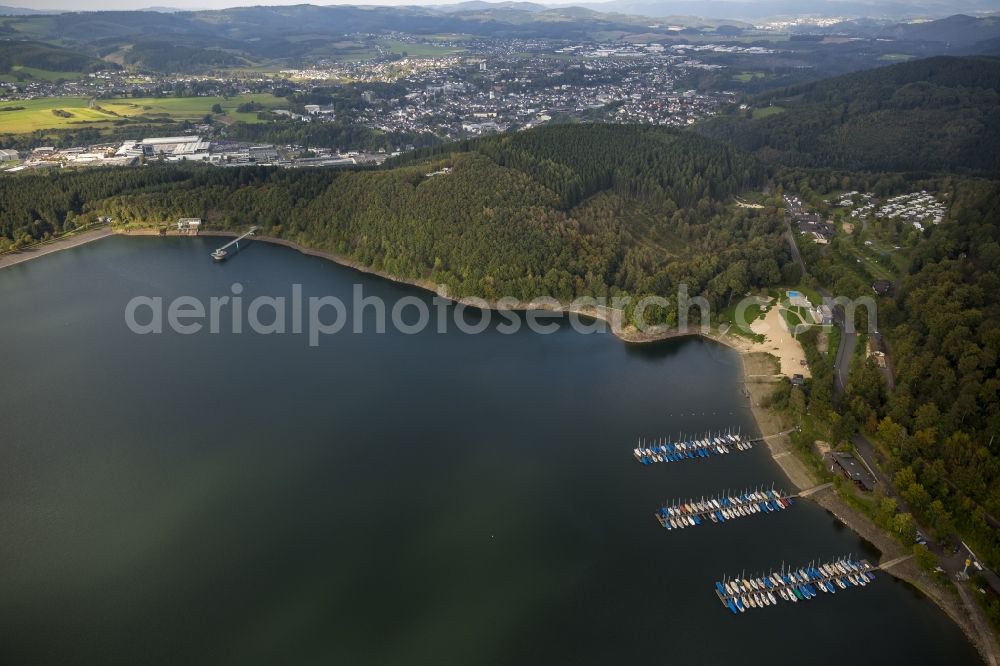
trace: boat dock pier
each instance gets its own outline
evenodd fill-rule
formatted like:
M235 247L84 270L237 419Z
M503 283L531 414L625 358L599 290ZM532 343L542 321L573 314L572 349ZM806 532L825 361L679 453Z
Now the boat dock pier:
M749 490L736 494L725 494L715 497L698 501L689 500L684 502L678 501L661 507L656 511L655 516L660 525L668 530L700 525L705 522L719 523L756 514L763 514L781 511L792 505L792 497L772 488Z
M257 226L252 226L249 231L212 252L211 256L215 261L220 262L226 260L231 252L234 254L240 250L240 242L246 240L254 235L258 228ZM232 247L236 249L231 250Z
M714 434L708 433L698 438L680 441L671 441L667 438L660 438L651 442L640 439L637 446L632 452L637 461L644 465L666 462L675 462L688 459L707 458L713 455L719 455L750 450L757 443L764 440L744 438L739 434L729 432L723 433Z
M781 571L764 575L724 579L715 583L715 591L722 605L734 614L742 613L749 609L776 605L781 601L792 603L811 599L822 593L832 594L853 587L863 587L875 580L874 569L867 560L854 560L849 556L825 564L815 565L811 563L798 569L782 567Z

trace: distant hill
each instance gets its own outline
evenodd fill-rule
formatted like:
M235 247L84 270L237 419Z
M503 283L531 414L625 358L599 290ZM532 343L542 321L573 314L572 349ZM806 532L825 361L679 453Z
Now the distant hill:
M529 2L518 2L514 1L502 2L486 2L482 0L467 0L469 1L452 4L434 5L433 8L439 11L446 12L476 11L496 9L503 9L533 12L542 11L550 8L545 5Z
M88 42L108 38L128 39L137 37L175 40L179 38L220 39L234 42L250 40L267 42L306 32L313 35L343 35L353 33L397 31L419 34L450 32L484 35L561 36L582 35L594 30L641 27L646 20L636 17L610 16L579 8L540 8L532 4L506 3L496 6L488 3L472 2L443 11L428 7L404 6L353 6L347 5L317 6L313 5L236 7L224 10L163 12L153 11L111 11L66 13L24 26L41 38L77 39ZM254 50L254 43L243 43L248 52ZM567 20L570 16L585 20ZM201 46L215 45L202 41Z
M402 32L417 35L453 33L490 37L583 40L609 34L644 34L668 38L670 33L665 27L658 32L650 28L648 18L605 14L579 7L549 7L527 2L488 3L475 0L448 7L317 5L235 7L221 10L189 11L120 11L72 12L49 16L28 16L0 23L0 34L9 39L49 40L77 50L148 70L195 73L221 67L245 65L277 60L284 62L338 56L331 44L342 40L345 35Z
M728 140L771 163L867 170L924 171L954 170L1000 176L1000 58L979 56L975 57L936 57L908 62L766 93L749 101L753 109L745 111L734 110L701 126L700 131L713 137Z
M807 3L797 0L674 0L666 3L662 0L612 0L605 2L584 4L600 11L622 12L659 18L672 14L699 16L708 19L735 19L747 21L759 21L763 19L807 15L811 17L876 17L896 20L915 17L943 17L960 12L973 12L996 11L996 5L990 0L812 0Z
M548 7L534 2L488 2L472 0L449 6L369 6L335 5L248 6L217 10L183 11L120 11L72 12L43 16L23 16L0 22L0 35L10 39L50 41L71 49L151 70L193 73L224 67L279 62L293 64L343 56L335 45L349 35L376 35L401 32L419 36L456 34L505 39L549 39L577 41L667 42L704 36L722 40L754 34L752 24L731 19L701 18L696 13L703 3L683 2L662 4L663 14L655 19L635 14L602 12L597 9L629 12L630 5L615 3ZM834 27L801 29L819 36L794 35L783 54L739 64L744 69L782 69L783 84L871 66L883 54L893 57L924 57L943 53L962 55L995 49L992 40L1000 38L1000 17L977 18L961 15L932 22L899 24L886 19L846 22ZM867 39L822 41L822 33L843 33ZM709 2L704 7L749 3ZM152 41L160 45L155 49L144 46ZM712 54L714 61L728 56Z
M218 50L184 46L156 40L147 40L134 43L125 53L123 59L125 64L151 70L184 73L201 71L208 68L216 68L236 66L247 63L231 53Z
M42 10L18 7L4 6L0 6L0 16L18 16L35 15L54 14L60 12L56 11Z
M55 72L71 72L88 73L101 70L117 68L117 65L111 64L90 56L40 42L32 41L0 41L0 73L9 73L16 67L24 67Z
M4 34L78 45L82 49L98 43L105 53L139 42L154 40L192 49L220 49L262 59L290 59L313 53L315 48L345 35L401 32L418 35L450 33L505 38L596 39L609 34L641 34L651 38L672 36L666 25L651 28L649 17L604 13L578 6L554 7L528 2L508 2L492 3L473 0L449 6L370 6L332 5L252 6L200 11L122 11L70 12L52 16L23 18L14 23L0 24ZM681 24L712 27L720 22L690 19ZM738 27L750 26L729 22Z
M957 47L965 46L1000 37L1000 16L975 17L959 14L938 20L918 23L899 24L890 28L877 31L876 36L890 37L898 40L940 42L945 42Z

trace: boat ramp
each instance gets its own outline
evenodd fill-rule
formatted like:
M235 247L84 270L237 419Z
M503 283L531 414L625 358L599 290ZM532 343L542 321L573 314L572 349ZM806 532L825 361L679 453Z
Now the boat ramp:
M742 575L738 578L726 578L715 583L715 591L723 606L736 615L751 609L777 605L781 602L795 603L812 599L821 593L834 594L840 590L866 586L875 579L873 566L866 560L854 560L849 556L828 563L816 565L811 563L798 569L782 567L781 571L747 577Z
M793 496L785 494L777 489L759 489L749 490L736 494L723 494L707 499L682 501L675 501L658 509L655 515L661 526L669 530L696 526L707 522L720 523L735 519L758 514L766 514L781 511L791 506Z

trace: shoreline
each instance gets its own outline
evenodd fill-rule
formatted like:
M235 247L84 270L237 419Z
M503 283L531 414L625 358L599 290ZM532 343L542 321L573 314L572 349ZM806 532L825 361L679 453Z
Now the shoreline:
M621 327L621 311L603 306L571 307L552 298L552 300L519 302L508 310L520 312L533 311L545 311L564 314L574 314L604 321L609 327L609 331L617 338L629 344L642 344L659 342L670 339L699 336L711 339L735 350L742 351L736 342L700 329L685 331L662 327L646 332ZM285 247L306 255L320 258L367 275L375 276L394 283L417 287L454 303L474 307L495 310L500 309L498 302L474 297L457 297L448 293L446 285L438 284L426 279L401 277L366 265L349 257L331 251L308 248L286 239L259 235L254 235L253 240ZM167 232L166 237L207 237L236 238L239 234L227 231L205 230L193 235ZM149 229L131 229L127 230L114 230L114 235L133 236L160 236L157 230Z
M562 304L554 308L551 303L519 303L514 310L523 311L535 309L589 316L605 321L614 336L627 344L653 343L669 339L696 336L706 338L735 350L741 359L744 385L748 386L753 375L747 370L747 359L755 355L766 354L778 361L780 373L782 360L749 341L730 338L724 333L700 330L685 332L670 330L654 332L632 332L620 329L620 314L605 308L570 308ZM991 650L985 642L992 638L980 636L971 618L957 599L942 595L946 592L910 559L882 572L915 587L957 624L979 653L986 665L996 666ZM871 521L848 504L831 488L808 498L825 509L846 527L880 551L879 563L913 554ZM354 260L332 252L304 248L292 241L263 236L255 239L296 250L303 254L322 258L364 274L424 289L456 303L496 309L496 303L482 299L456 298L449 295L443 285L437 285L427 280L401 278L380 270L365 266ZM813 474L793 453L788 434L765 439L772 459L793 485L801 490L819 484ZM752 417L758 431L764 436L764 425L778 416L767 408L761 407L748 389ZM202 235L236 236L232 233L209 232ZM773 384L776 378L774 374L768 379L755 385ZM786 428L772 427L769 432L783 432Z
M16 265L44 256L83 245L113 235L114 231L108 225L100 228L84 231L43 243L37 244L29 248L15 251L0 255L0 269Z
M956 587L954 591L945 587L917 565L910 550L843 499L834 488L828 488L808 497L850 530L879 550L879 564L902 558L907 558L882 572L914 587L945 613L959 628L976 649L986 665L997 666L997 651L992 633L982 634L957 594L958 584L948 581ZM753 353L741 352L746 393L754 420L760 432L783 432L788 424L782 424L780 415L761 405L759 401L765 394L769 395L775 381L773 377L752 373L750 365L760 363ZM801 490L820 484L812 471L798 458L788 435L782 434L765 440L773 460L793 485Z
M613 335L626 344L654 343L669 339L697 336L709 339L736 351L741 359L744 390L755 425L763 437L766 432L778 433L788 429L780 423L780 415L760 405L760 399L771 392L770 388L782 375L765 371L769 362L759 357L764 355L778 361L780 370L780 360L760 345L719 332L699 330L682 332L674 329L643 332L621 329L621 312L605 307L576 308L554 303L552 301L520 303L511 309L517 311L540 310L585 316L604 321ZM995 664L994 651L987 643L993 636L982 636L959 599L942 595L946 592L909 558L884 572L915 587L955 622L975 647L986 664ZM902 545L847 503L831 488L809 498L825 509L846 527L879 550L881 563L910 554ZM456 303L483 308L497 309L496 302L467 297L459 298L449 295L445 286L421 279L399 277L336 253L303 247L290 240L256 235L255 240L296 250L302 254L327 260L360 273L419 288ZM21 252L0 256L0 269L114 235L133 236L161 236L155 229L114 229L106 227L42 246L42 251L21 257ZM793 486L800 490L819 484L814 474L793 452L790 438L785 435L768 436L765 440L772 459ZM234 232L205 230L195 236L220 237L237 237ZM7 257L20 257L15 261L4 262ZM189 236L167 232L167 236ZM749 363L760 367L750 369Z

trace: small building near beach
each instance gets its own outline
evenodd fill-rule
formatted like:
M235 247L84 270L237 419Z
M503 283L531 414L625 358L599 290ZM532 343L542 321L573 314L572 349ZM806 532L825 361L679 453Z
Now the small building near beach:
M815 323L824 326L832 324L833 318L832 310L828 305L824 304L810 310L810 313Z
M830 453L831 472L840 472L846 478L852 481L860 488L870 493L874 489L875 479L867 469L863 467L855 457L850 453L834 451Z
M181 233L186 233L197 234L200 229L201 222L201 218L180 218L177 223L177 231Z

